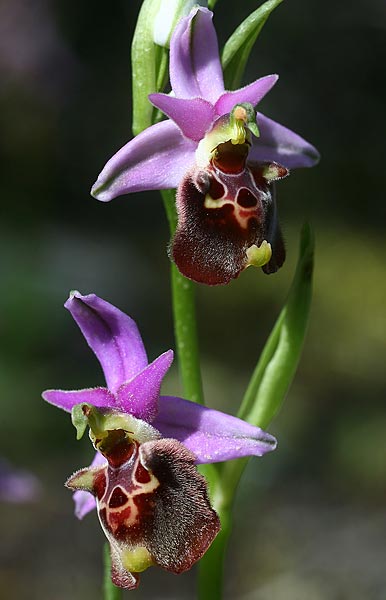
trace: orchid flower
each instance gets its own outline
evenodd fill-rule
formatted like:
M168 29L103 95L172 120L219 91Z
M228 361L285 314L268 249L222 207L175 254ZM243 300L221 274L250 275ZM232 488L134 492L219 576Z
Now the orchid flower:
M169 118L149 127L119 150L106 164L90 193L100 201L108 201L122 194L146 190L177 188L176 204L178 216L178 225L170 249L170 255L183 275L196 281L212 285L227 283L249 265L261 266L267 274L275 271L284 263L285 251L278 221L272 182L287 175L289 169L313 166L318 160L318 151L300 136L253 109L277 82L278 75L265 76L236 91L225 91L216 34L212 21L212 14L207 8L195 7L189 16L181 19L174 31L170 45L170 70L171 94L155 93L149 95L150 102Z
M110 543L112 562L112 579L116 585L132 589L138 585L138 573L154 563L176 573L186 570L204 554L219 530L219 520L208 499L205 480L196 470L195 464L218 462L246 456L260 456L276 448L276 440L269 434L237 418L177 397L160 396L161 383L173 360L172 350L165 352L149 364L144 346L135 322L115 307L93 294L84 296L73 291L65 304L80 328L87 342L99 360L108 386L71 391L49 390L43 393L43 399L71 413L79 436L89 424L91 438L97 453L91 466L76 473L65 484L75 491L76 514L80 519L97 505L99 520Z

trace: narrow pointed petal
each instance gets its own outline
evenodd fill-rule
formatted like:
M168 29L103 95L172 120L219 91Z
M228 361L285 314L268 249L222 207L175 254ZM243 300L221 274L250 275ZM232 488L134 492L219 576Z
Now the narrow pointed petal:
M100 201L109 201L118 196L128 193L147 190L175 188L186 171L194 162L195 143L183 137L178 127L171 121L165 121L150 127L141 133L123 147L107 162L92 189L91 194Z
M319 160L320 156L316 148L296 133L260 113L257 113L257 122L260 133L260 137L255 139L249 155L249 160L262 161L274 161L290 169L302 167L313 167Z
M206 132L210 127L215 117L215 111L213 105L201 98L185 99L173 97L166 94L150 94L149 99L153 105L157 107L177 124L184 136L194 141L199 142L204 136Z
M75 515L80 521L90 512L96 508L96 502L94 497L91 493L84 491L77 491L73 494L73 498L75 505L75 510L74 508ZM91 468L95 467L99 467L107 463L106 459L97 451L90 466Z
M164 436L176 439L195 454L197 464L205 463L220 462L237 458L255 455L260 456L276 448L276 441L274 437L260 429L249 424L237 418L215 410L207 408L177 397L161 396L159 403L159 412L153 424Z
M214 104L217 99L224 91L224 86L216 33L212 21L213 14L207 8L199 8L191 12L189 16L180 20L171 39L170 52L170 79L173 90L177 98L192 98L199 97L204 98Z
M78 404L83 403L87 403L97 407L106 407L115 408L115 400L114 395L105 388L99 387L97 388L92 388L72 391L58 390L47 390L42 393L42 396L44 400L68 412L71 412L72 408Z
M135 323L131 318L109 303L103 300L94 294L83 296L78 292L72 292L65 305L72 315L82 332L87 342L97 357L102 367L109 390L114 393L122 384L131 379L145 368L148 363L145 349L139 332Z
M122 385L116 393L118 409L128 413L137 418L149 422L153 421L157 413L159 396L162 381L173 360L173 352L170 350L161 355L149 365L131 381Z
M233 107L237 104L244 103L249 103L255 106L261 101L264 96L268 93L278 80L278 75L273 74L260 78L252 83L236 91L226 92L220 96L215 105L216 113L219 115L223 115L232 111Z

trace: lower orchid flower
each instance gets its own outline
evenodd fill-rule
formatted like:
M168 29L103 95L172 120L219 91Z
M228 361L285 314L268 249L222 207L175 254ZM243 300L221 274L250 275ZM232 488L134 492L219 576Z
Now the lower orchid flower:
M176 574L189 569L207 550L220 528L219 518L209 503L205 479L197 472L196 464L218 462L246 456L260 456L276 448L276 439L269 434L237 418L176 397L160 396L161 383L174 358L170 349L149 364L140 334L134 321L112 305L92 294L83 297L79 292L72 292L65 306L71 313L102 366L107 386L71 391L49 390L42 393L45 400L69 412L80 437L89 424L90 436L97 453L92 465L75 473L67 482L66 486L75 491L76 515L81 518L96 506L102 527L110 544L113 583L130 590L138 586L140 572L152 565L158 565Z
M90 192L99 200L108 201L122 194L145 190L177 188L178 227L170 248L170 255L183 275L198 282L211 285L228 283L250 265L261 266L267 274L274 272L284 263L285 251L277 216L277 211L272 182L287 175L289 169L314 166L319 158L317 150L300 136L260 113L255 113L254 108L276 83L277 75L265 76L236 91L225 91L216 35L212 22L212 13L206 8L195 7L188 16L180 20L172 36L170 47L170 80L173 94L150 93L149 100L170 119L148 128L119 150L106 164Z

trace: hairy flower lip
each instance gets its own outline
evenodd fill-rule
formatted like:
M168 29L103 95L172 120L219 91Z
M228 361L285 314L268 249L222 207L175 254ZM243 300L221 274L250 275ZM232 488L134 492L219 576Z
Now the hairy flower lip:
M187 570L205 553L220 529L220 521L209 500L206 481L196 468L194 454L175 439L160 438L158 432L149 430L147 437L140 442L136 437L143 427L143 422L125 414L101 411L89 407L86 417L93 433L95 424L106 442L103 449L107 462L101 465L78 470L66 481L66 487L81 493L89 493L95 497L100 524L110 544L113 583L123 588L135 589L139 582L138 574L153 564L177 574ZM83 414L82 406L74 407L74 413ZM114 424L121 424L123 428L114 429Z
M98 358L108 383L107 388L98 387L72 391L57 390L46 390L42 395L46 401L68 412L76 405L83 403L124 412L155 427L163 437L176 439L195 455L197 464L222 461L251 455L260 456L276 448L276 441L273 436L233 416L172 396L160 396L160 386L173 358L172 351L167 351L149 365L141 337L134 321L114 306L93 294L83 295L77 292L72 294L65 304L82 332L88 344ZM76 501L76 514L81 518L95 507L95 502L83 492L76 492L74 496ZM97 453L92 466L97 466L104 463L104 459Z

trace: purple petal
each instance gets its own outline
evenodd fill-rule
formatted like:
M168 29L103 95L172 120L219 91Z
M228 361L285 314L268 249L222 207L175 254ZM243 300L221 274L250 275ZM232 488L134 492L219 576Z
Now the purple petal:
M252 148L249 155L249 160L264 161L274 161L290 169L302 167L313 167L319 160L320 156L316 148L294 132L260 113L257 113L257 122L260 133L260 137L254 140Z
M83 296L78 292L72 292L65 306L71 313L81 330L87 342L97 357L102 367L109 390L114 393L122 384L130 380L145 368L148 363L146 354L140 334L135 323L131 318L109 303L103 300L94 294Z
M212 104L200 98L188 99L175 98L166 94L150 94L149 99L153 105L157 107L176 123L181 130L184 136L198 142L202 139L212 123L215 116L215 112Z
M159 412L153 424L164 436L177 439L196 455L198 464L205 463L219 462L252 455L261 456L276 448L276 441L274 437L260 429L249 424L237 418L215 410L207 408L180 398L162 396L159 402Z
M87 514L96 508L96 502L94 498L91 493L85 491L81 491L77 490L73 495L73 499L75 504L74 512L76 517L80 520L84 518Z
M108 201L120 195L132 192L157 189L175 188L186 171L194 162L194 156L196 144L182 136L180 129L171 121L164 121L146 129L123 147L107 162L92 189L91 194L100 201Z
M74 510L75 514L78 519L83 519L85 515L96 508L96 503L94 497L91 493L84 491L76 491L73 495L73 499L75 504L75 508ZM107 463L106 459L98 452L95 455L90 467L98 467L103 465Z
M226 92L220 96L215 105L216 113L219 115L223 115L232 111L233 107L237 104L242 103L249 103L255 106L259 103L264 96L268 93L278 80L278 75L269 75L259 79L248 85L236 91Z
M105 388L99 387L97 388L92 388L72 391L56 390L47 390L42 393L43 399L52 404L69 412L71 412L72 408L78 404L83 403L87 403L97 407L115 407L115 400L114 395Z
M170 79L173 91L178 98L193 98L200 97L214 104L219 97L224 91L223 77L218 48L217 37L212 21L213 13L205 8L198 8L191 12L188 17L181 19L175 30L171 40L170 51Z
M122 385L117 392L117 400L118 408L132 415L137 418L150 422L154 419L157 413L159 394L162 381L173 360L173 351L169 350L161 355L149 365L131 381Z

